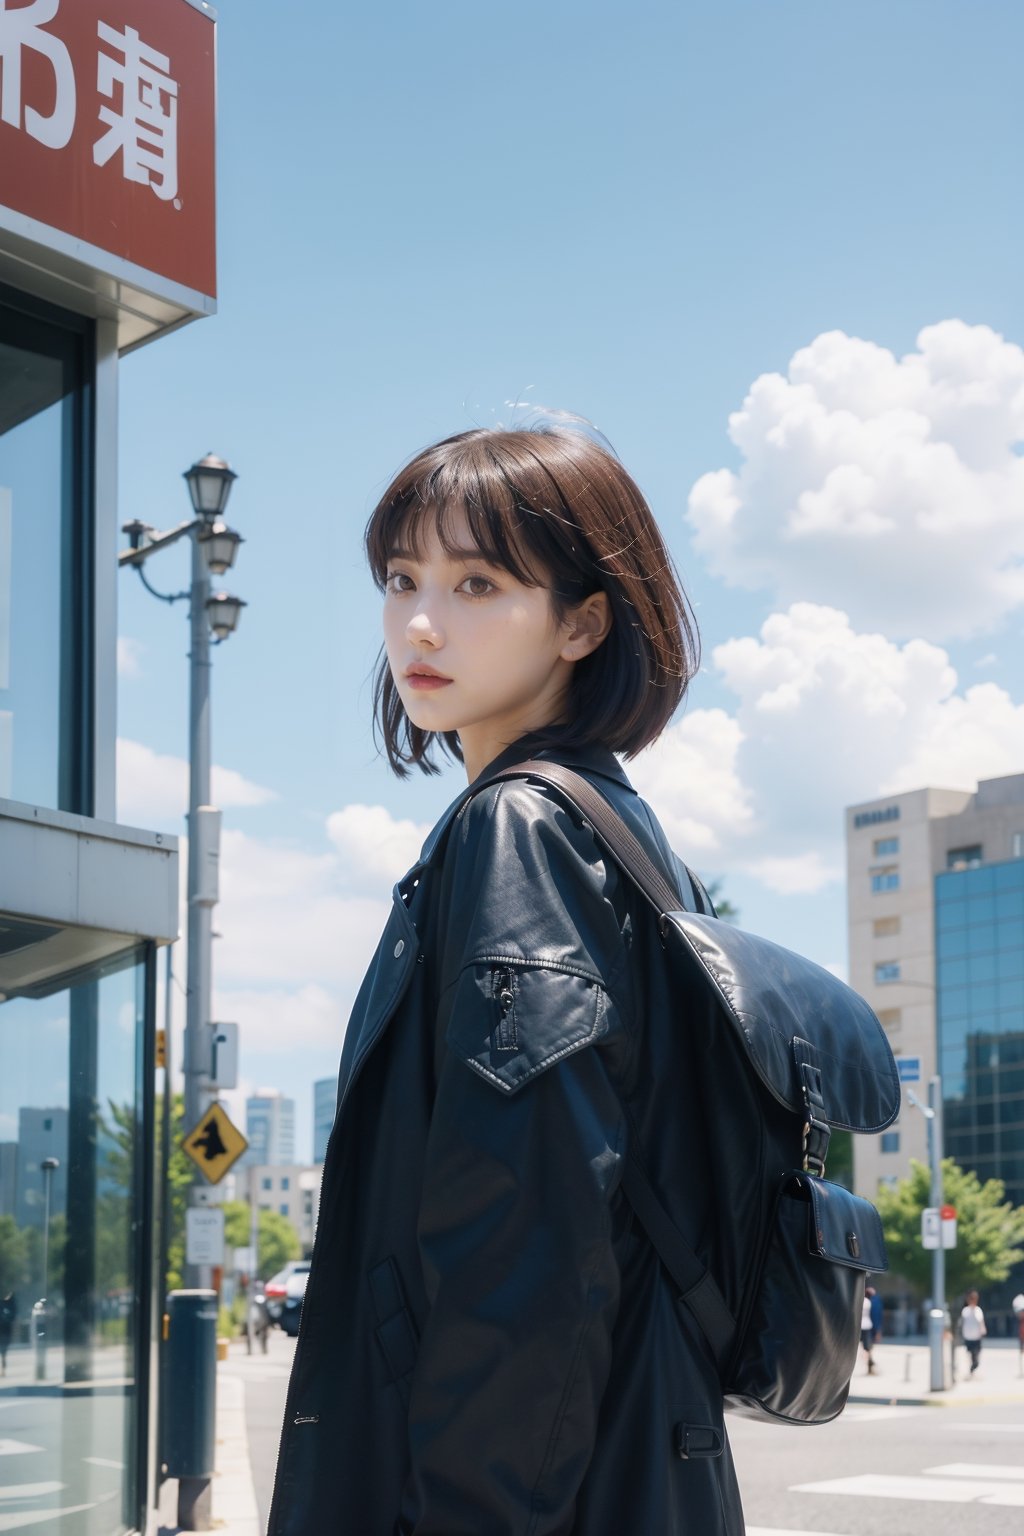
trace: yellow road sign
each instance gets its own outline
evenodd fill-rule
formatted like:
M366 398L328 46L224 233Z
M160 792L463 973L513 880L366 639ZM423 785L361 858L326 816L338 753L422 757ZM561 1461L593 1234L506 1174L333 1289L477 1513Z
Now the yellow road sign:
M166 1030L159 1027L156 1031L156 1050L155 1065L157 1069L166 1069L167 1063L166 1040Z
M196 1164L210 1184L217 1184L249 1146L247 1140L234 1125L223 1108L215 1102L201 1118L199 1122L182 1140L182 1149Z

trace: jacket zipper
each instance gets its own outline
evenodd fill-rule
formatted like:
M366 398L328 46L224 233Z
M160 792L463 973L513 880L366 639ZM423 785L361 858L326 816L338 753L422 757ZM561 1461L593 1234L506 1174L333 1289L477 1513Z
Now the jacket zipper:
M496 1032L495 1048L500 1051L514 1051L518 1049L515 1009L515 996L511 969L507 967L498 967L493 972L493 995L498 1006L499 1016Z

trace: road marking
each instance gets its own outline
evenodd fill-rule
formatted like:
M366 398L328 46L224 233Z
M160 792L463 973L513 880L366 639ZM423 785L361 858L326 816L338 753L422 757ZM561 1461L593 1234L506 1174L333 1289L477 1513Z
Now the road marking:
M745 1529L747 1536L835 1536L836 1533L786 1530L775 1528L752 1527L748 1525Z
M923 1475L937 1475L967 1478L992 1478L1024 1481L1024 1465L1005 1465L954 1463L923 1469Z
M865 1474L797 1485L791 1491L841 1494L876 1498L909 1499L932 1502L1007 1504L1015 1505L1024 1501L1024 1490L1007 1489L994 1480L986 1481L979 1479L933 1479L923 1476L907 1476Z
M990 1433L996 1432L1020 1435L1021 1431L1021 1424L1000 1422L996 1423L963 1422L961 1423L943 1423L942 1426L946 1431L959 1435L965 1432Z
M123 1471L124 1467L123 1462L108 1459L100 1457L86 1457L81 1459L86 1463L98 1467Z
M43 1447L13 1439L0 1439L0 1455L28 1454L42 1451Z

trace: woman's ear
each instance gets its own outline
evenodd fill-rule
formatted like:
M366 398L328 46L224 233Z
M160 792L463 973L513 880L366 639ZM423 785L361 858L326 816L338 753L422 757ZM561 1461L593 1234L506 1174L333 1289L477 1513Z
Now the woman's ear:
M573 662L579 661L596 650L606 637L612 626L612 614L607 594L603 590L592 594L568 613L564 621L568 634L560 654L561 658Z

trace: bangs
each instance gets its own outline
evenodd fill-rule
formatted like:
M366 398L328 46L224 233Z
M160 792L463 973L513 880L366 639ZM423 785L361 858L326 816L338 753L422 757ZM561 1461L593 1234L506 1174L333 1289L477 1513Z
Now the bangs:
M544 465L527 453L503 454L496 442L467 435L426 450L397 475L372 514L366 532L366 553L375 584L384 589L389 561L397 550L422 560L428 535L434 531L449 559L465 554L465 533L458 523L463 516L475 551L489 564L504 570L527 587L552 583L554 596L576 601L597 588L599 582L581 583L582 567L594 564L590 549L581 548L582 534Z

